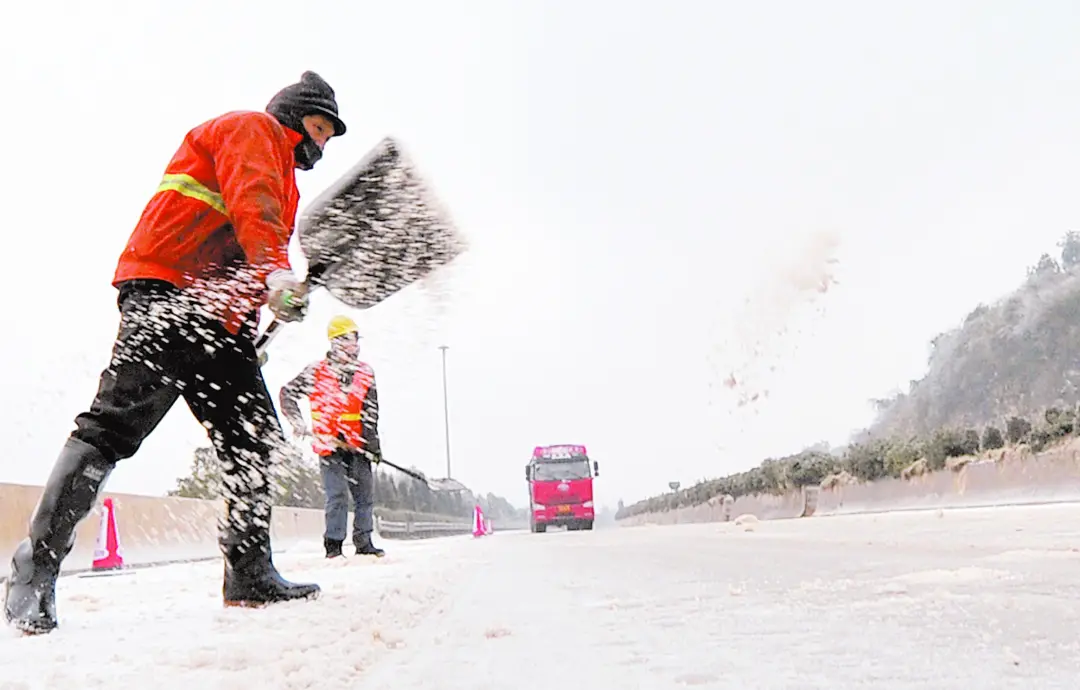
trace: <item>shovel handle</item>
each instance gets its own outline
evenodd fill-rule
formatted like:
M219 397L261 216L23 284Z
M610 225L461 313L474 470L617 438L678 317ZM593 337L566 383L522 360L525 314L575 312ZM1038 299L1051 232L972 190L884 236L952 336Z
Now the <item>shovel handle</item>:
M275 318L258 338L255 345L256 354L261 357L269 344L276 336L284 323Z
M426 478L419 474L385 459L381 459L379 464L384 464L397 470L421 482L427 483Z
M276 336L285 323L276 318L268 326L266 330L256 339L255 350L261 364L265 363L265 351L269 344ZM308 293L322 284L322 276L334 265L331 261L312 265L302 285Z

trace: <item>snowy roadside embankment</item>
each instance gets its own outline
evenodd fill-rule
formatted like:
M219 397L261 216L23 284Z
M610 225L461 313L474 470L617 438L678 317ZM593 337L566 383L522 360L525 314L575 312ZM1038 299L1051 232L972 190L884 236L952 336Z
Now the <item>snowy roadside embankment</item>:
M1041 504L1080 501L1080 440L1075 440L1036 454L1014 449L981 459L967 459L956 468L931 472L906 479L888 478L869 482L841 483L820 487L809 487L780 496L764 495L742 496L730 501L719 495L701 503L663 511L643 513L620 519L620 525L669 524L729 521L742 514L752 514L762 519L768 519L867 513L898 510Z

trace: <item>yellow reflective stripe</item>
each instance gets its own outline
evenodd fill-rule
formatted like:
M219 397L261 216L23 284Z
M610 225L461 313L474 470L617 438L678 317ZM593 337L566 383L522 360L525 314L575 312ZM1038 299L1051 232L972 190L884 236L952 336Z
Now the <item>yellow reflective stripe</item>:
M344 413L338 416L338 421L360 421L362 418L360 413ZM322 417L322 413L316 412L311 412L312 419L318 419Z
M228 215L221 195L211 190L190 175L184 174L165 174L156 192L175 191L183 195L203 202L210 206L223 215Z

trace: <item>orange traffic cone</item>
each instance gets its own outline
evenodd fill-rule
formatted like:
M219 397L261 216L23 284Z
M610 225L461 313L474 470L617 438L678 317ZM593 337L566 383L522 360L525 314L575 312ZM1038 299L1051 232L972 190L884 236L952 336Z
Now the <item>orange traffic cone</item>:
M473 529L473 537L481 537L485 535L484 517L480 505L476 504L474 508Z
M92 571L117 570L124 567L122 552L119 541L113 500L110 496L104 499L99 531L92 566Z

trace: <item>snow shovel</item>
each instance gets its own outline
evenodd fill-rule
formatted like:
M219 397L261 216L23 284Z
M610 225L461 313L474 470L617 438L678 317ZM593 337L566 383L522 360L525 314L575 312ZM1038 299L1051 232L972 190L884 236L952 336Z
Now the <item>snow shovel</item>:
M457 480L449 478L429 479L419 471L406 468L381 457L377 464L388 466L424 484L434 492L444 492L467 491L467 487ZM294 438L290 444L294 452L301 456L308 451L300 443L298 438ZM342 440L338 440L334 443L340 448L348 450L354 450L354 448L348 445ZM310 431L300 438L306 437L310 439Z
M382 458L378 464L386 465L395 469L418 481L426 484L429 489L435 492L446 491L467 491L467 488L460 482L451 478L433 479L429 479L421 473L405 468Z
M359 309L369 309L449 263L467 249L467 243L456 225L397 141L387 136L311 203L298 220L297 231L301 248L310 261L306 283L309 290L322 287L347 306ZM282 325L276 318L255 342L260 358Z

